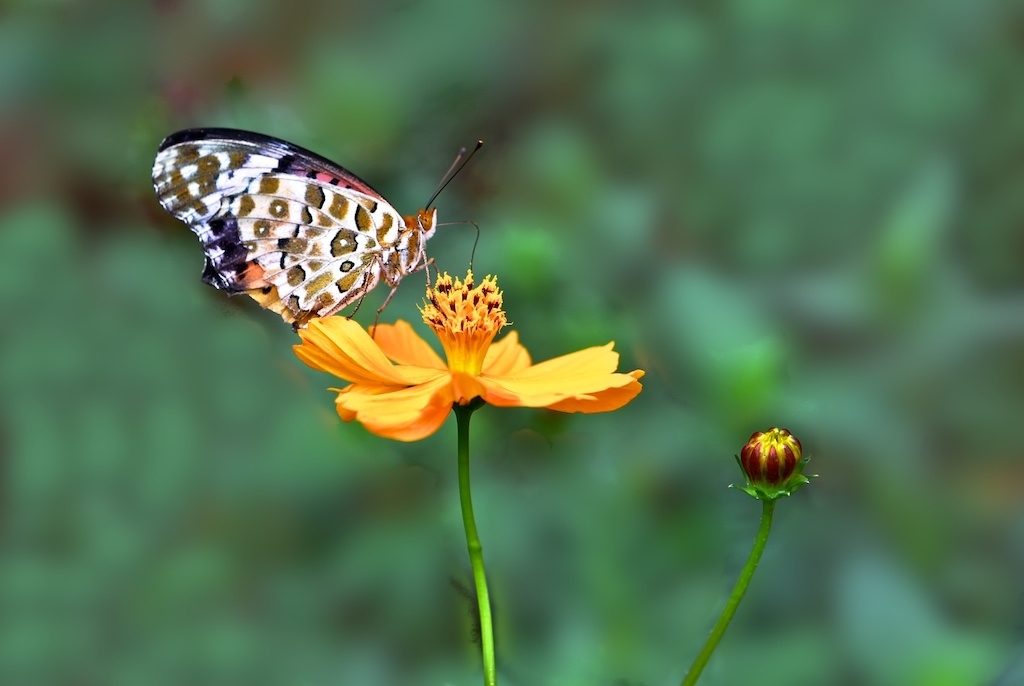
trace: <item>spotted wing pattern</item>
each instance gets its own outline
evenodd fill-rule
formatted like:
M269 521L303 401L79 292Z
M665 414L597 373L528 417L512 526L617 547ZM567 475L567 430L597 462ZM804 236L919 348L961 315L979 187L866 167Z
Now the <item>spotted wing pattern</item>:
M207 258L202 280L231 294L245 293L298 329L314 317L329 316L361 298L382 279L394 288L404 275L424 268L426 240L435 232L436 210L423 210L404 218L370 186L343 168L303 148L259 134L228 129L190 129L173 134L161 143L153 168L153 182L160 203L169 213L185 222L200 239Z

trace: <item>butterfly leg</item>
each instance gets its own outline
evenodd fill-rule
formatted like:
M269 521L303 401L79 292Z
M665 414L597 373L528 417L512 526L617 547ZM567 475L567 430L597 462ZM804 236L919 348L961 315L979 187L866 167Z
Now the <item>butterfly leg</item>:
M377 319L380 315L390 302L397 291L398 287L396 286L392 288L382 304L377 311Z
M371 339L374 336L379 320L381 314L388 305L398 289L397 285L394 285L382 305L377 310L371 332ZM360 303L363 302L361 298Z
M380 270L384 280L391 288L390 292L377 310L371 330L371 339L374 335L379 321L380 316L392 299L397 291L401 278L393 279L389 277L389 272L385 269L385 265L378 254L375 258L380 266ZM362 303L362 297L359 302Z
M349 319L353 318L360 308L365 298L365 294L358 299L355 307L352 311L347 317Z
M431 286L430 274L429 273L431 267L434 267L436 274L438 271L436 266L436 262L434 258L428 258L424 263L424 270L426 274L426 284L428 288Z

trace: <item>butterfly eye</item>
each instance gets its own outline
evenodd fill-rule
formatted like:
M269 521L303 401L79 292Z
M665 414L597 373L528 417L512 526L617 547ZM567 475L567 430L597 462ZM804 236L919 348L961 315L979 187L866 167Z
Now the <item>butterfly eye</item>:
M416 221L418 229L431 235L436 226L436 209L425 209L419 211L416 216Z

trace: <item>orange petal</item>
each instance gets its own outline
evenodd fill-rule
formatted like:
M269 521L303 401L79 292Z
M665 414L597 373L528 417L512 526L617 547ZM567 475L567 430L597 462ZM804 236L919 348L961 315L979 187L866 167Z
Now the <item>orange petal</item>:
M445 364L438 354L417 334L409 323L403 320L397 320L393 325L383 324L374 327L371 337L386 356L396 363L438 369L446 369Z
M302 344L293 346L293 350L297 357L308 366L318 370L327 372L345 380L353 382L368 383L376 381L346 357L339 358L339 352L335 350L336 346L323 339L322 335L304 330L300 330L299 334L302 339Z
M531 362L528 351L518 341L518 334L512 331L499 341L492 343L487 352L482 367L482 373L492 376L505 376L524 370L530 366Z
M345 317L337 316L311 321L308 327L299 331L303 344L293 347L294 352L303 362L316 369L330 373L343 379L357 384L403 386L418 384L436 375L436 371L417 367L397 367L390 362L359 324Z
M386 438L407 442L414 442L430 436L441 427L452 409L452 405L433 405L426 408L414 421L407 424L399 425L390 424L377 426L370 423L363 423L366 428L377 435Z
M344 388L328 388L328 390L341 394L347 394L349 393L367 395L381 394L394 391L394 387L378 385L372 385L352 384ZM336 398L336 407L341 418L347 422L355 420L355 412L343 408L343 407Z
M608 389L585 396L580 396L558 402L548 406L548 409L564 412L572 412L595 413L615 410L620 408L632 400L642 389L642 385L637 381L644 374L640 369L629 374L634 380L626 385Z
M500 406L551 407L567 401L570 411L579 411L573 401L598 410L606 405L611 409L617 395L613 393L604 401L594 405L600 394L611 389L622 389L628 386L635 387L636 392L622 391L628 396L622 402L627 402L639 392L639 385L636 381L644 372L638 371L628 374L614 372L618 362L618 354L613 352L611 343L605 346L590 348L546 361L522 371L502 377L482 376L481 381L488 391L483 396L488 403Z
M467 403L475 398L484 396L488 390L478 377L464 372L455 371L451 373L452 402L456 402Z
M628 374L608 374L570 379L553 379L545 381L527 382L504 379L495 379L481 378L486 390L482 396L488 403L499 406L542 407L552 408L560 403L573 400L593 401L603 392L637 384L635 375L643 373L639 371ZM582 411L576 409L566 411Z
M436 374L435 378L423 384L384 393L370 393L360 392L357 387L351 387L337 396L336 403L340 416L347 421L354 419L362 423L369 431L384 437L406 441L418 440L434 433L443 423L452 406L452 392L448 373Z
M554 380L577 377L583 377L598 374L610 374L615 372L619 361L619 354L613 351L614 341L602 346L596 346L557 357L509 374L508 377L524 380L535 379L549 379Z

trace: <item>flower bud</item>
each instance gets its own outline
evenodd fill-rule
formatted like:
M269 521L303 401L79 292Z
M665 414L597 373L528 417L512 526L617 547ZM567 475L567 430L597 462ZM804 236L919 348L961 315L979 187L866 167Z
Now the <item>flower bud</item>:
M801 442L786 429L773 428L765 432L755 432L744 446L737 460L747 479L747 486L741 489L759 499L772 499L789 495L800 486L809 481L801 472L806 460L802 455Z

